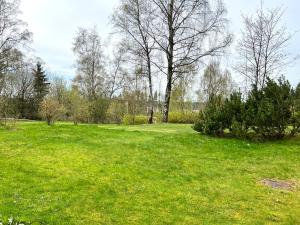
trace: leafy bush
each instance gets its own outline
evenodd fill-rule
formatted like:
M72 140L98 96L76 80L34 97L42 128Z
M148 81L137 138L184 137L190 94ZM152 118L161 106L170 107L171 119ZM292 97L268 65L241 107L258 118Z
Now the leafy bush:
M169 115L169 123L175 123L190 124L194 124L197 119L197 113L193 112L170 112Z
M123 124L128 125L136 125L147 124L148 122L148 117L143 115L135 115L137 116L129 115L128 114L123 117Z

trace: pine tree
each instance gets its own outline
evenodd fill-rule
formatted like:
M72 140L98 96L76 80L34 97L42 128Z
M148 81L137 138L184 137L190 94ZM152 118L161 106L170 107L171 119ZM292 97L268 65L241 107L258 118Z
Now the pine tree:
M33 104L34 102L33 109L33 116L32 114L33 119L37 119L38 117L38 113L39 107L44 98L48 93L49 91L49 87L50 83L49 83L46 75L41 63L39 62L38 62L35 69L33 69L33 74L34 80L33 85L34 91Z
M40 62L38 62L35 69L33 69L34 83L34 89L35 99L39 101L37 102L41 102L46 95L48 94L49 88L49 83L45 73Z

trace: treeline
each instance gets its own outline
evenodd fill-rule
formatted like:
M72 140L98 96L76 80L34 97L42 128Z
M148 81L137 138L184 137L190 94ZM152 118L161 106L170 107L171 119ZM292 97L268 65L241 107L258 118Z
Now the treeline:
M39 114L40 105L48 93L50 83L48 81L44 71L40 62L36 63L36 68L31 68L29 64L24 67L19 67L5 74L5 77L2 78L2 94L0 100L0 117L6 122L7 118L16 118L37 119L41 118ZM15 60L22 60L22 54L18 53L20 57L15 59ZM23 63L22 61L19 63Z
M221 1L175 0L165 1L143 0L121 0L112 17L112 24L119 41L110 53L106 52L96 28L79 28L72 42L72 49L75 56L76 75L73 80L47 76L43 60L33 57L29 58L26 46L30 45L32 35L23 22L18 19L18 1L2 0L0 4L0 30L0 70L0 116L5 122L7 118L36 119L45 119L50 126L56 119L72 121L76 124L81 123L120 123L133 124L163 122L190 123L198 122L195 127L198 131L209 134L222 135L227 132L238 133L256 132L263 136L282 136L283 128L294 127L291 133L297 133L295 104L296 100L295 91L285 79L276 80L294 59L286 52L286 46L292 37L281 23L283 12L281 8L267 10L259 9L255 15L243 16L244 24L242 36L237 45L236 52L239 56L234 69L242 79L242 85L238 85L231 75L230 70L222 68L220 60L233 39L233 35L228 32L228 21L226 17L226 8ZM279 117L286 118L283 126L275 123ZM258 127L266 122L270 123L268 128ZM284 91L288 92L282 98L278 95ZM240 105L238 109L232 108L238 101ZM283 110L287 113L285 117L278 112ZM199 79L200 87L196 86Z
M93 91L91 84L88 79L77 76L70 84L61 77L54 77L48 76L41 62L26 64L26 67L21 67L6 73L3 79L3 91L1 95L0 110L1 123L5 124L12 119L23 119L38 120L45 119L50 126L57 120L73 121L74 124L83 123L115 123L136 124L149 123L149 97L145 85L144 77L137 71L134 72L134 78L124 73L119 81L117 77L112 76L113 81L108 79ZM193 123L189 115L197 115L191 112L198 106L193 106L193 101L186 101L185 94L185 89L179 84L175 86L171 103L171 107L173 111L170 116L170 122L189 123ZM161 122L163 103L161 94L156 91L153 97L154 102L153 107L155 113L153 117L153 122ZM17 60L22 60L25 58L21 57ZM111 93L117 91L118 94Z
M130 115L129 123L136 123L136 116L142 117L145 122L153 123L164 114L169 114L170 105L175 110L186 111L186 105L191 112L194 105L186 100L186 92L187 86L182 85L188 75L178 76L172 80L172 86L176 89L172 94L174 99L167 101L167 111L163 110L166 102L161 90L161 86L155 90L153 78L154 74L161 77L159 72L149 69L154 66L152 60L154 52L154 38L151 38L152 44L148 43L150 36L142 42L146 45L141 44L142 33L134 33L138 30L146 29L146 23L141 24L131 23L131 31L126 31L119 22L125 21L127 16L134 16L125 8L126 2L122 2L120 8L116 12L113 20L116 30L120 30L124 37L132 33L138 36L132 36L114 47L112 56L105 55L101 39L95 28L91 29L79 28L73 42L73 51L76 57L76 77L70 82L60 78L50 78L44 70L45 65L42 60L34 57L28 58L28 52L32 34L28 31L25 23L18 19L19 14L18 1L5 0L0 2L2 32L0 34L2 43L0 43L1 66L0 77L0 118L6 122L8 118L31 119L46 119L50 125L56 119L73 120L75 124L79 122L102 123L121 123L125 115ZM146 10L144 1L143 5L135 5L135 7L141 7ZM143 16L150 16L149 11L144 11ZM145 56L144 47L149 51ZM130 17L136 21L141 19ZM177 114L172 118L178 118ZM135 8L129 10L137 10Z
M79 74L70 84L61 77L55 77L47 76L44 66L41 62L34 63L30 62L23 67L19 67L5 74L2 78L3 89L1 93L0 112L0 118L4 124L12 118L38 120L45 119L50 126L56 120L72 121L76 124L81 123L123 123L130 124L149 123L150 101L145 85L145 79L138 70L133 72L133 77L125 73L119 77L119 72L121 68L110 79L103 77L104 82L93 90L92 84L87 77L81 77ZM171 108L173 112L170 116L170 121L175 122L184 123L193 122L190 117L192 113L193 109L197 108L192 101L186 101L186 86L182 86L179 82L175 87L172 95ZM155 90L153 97L153 110L155 113L153 116L153 122L160 122L162 117L163 102L161 94ZM24 58L19 51L20 58L15 58L23 65L25 65Z

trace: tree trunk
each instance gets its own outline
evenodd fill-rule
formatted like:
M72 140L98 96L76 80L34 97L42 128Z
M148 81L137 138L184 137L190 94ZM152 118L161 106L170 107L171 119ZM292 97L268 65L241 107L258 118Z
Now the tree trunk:
M73 122L76 127L78 124L77 116L76 115L73 119Z
M163 115L162 122L164 123L168 123L169 112L169 108L171 95L172 86L171 77L170 79L168 75L168 81L166 89L164 102L163 109Z
M133 118L132 122L133 124L131 125L135 125L135 122L137 110L138 92L138 76L139 75L135 74L135 94L134 98L133 111L133 116L132 120Z
M169 7L168 19L169 35L168 41L169 47L167 52L168 64L167 83L164 103L163 110L163 115L162 122L167 123L168 123L170 101L172 88L173 69L174 47L174 37L173 22L174 0L171 0Z
M154 108L154 100L153 93L152 76L151 65L150 56L151 55L147 54L147 58L148 74L149 85L150 99L150 113L148 121L149 124L153 124Z
M7 115L5 111L4 116L4 126L8 125L7 124Z

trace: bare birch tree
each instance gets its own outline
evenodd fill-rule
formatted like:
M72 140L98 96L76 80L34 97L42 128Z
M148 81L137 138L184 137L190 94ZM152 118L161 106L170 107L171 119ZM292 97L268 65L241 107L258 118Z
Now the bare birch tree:
M277 8L265 11L261 8L257 12L255 16L244 16L244 28L243 35L239 43L238 48L239 58L242 60L237 64L237 69L246 79L250 80L251 84L257 89L264 87L267 77L271 78L278 75L279 72L292 61L289 54L286 51L287 44L292 37L287 31L287 28L280 23L284 12L282 8Z
M77 83L83 93L87 96L89 100L94 100L98 98L102 94L103 90L104 76L104 68L102 47L100 37L95 28L91 29L79 28L78 32L75 38L73 45L73 50L77 57L77 65L76 63L77 71L77 75L74 80L75 83Z
M17 82L16 81L17 91L18 107L19 113L21 118L24 118L29 117L31 105L33 94L34 87L33 86L34 78L32 74L32 69L33 65L31 61L23 58L21 58L19 64L18 68L16 72Z
M154 40L149 36L150 30L151 20L153 20L153 17L151 9L151 2L147 0L122 0L119 8L117 9L113 18L113 22L116 28L123 33L128 37L130 49L129 50L135 55L140 59L135 60L135 63L139 62L142 58L142 64L140 65L143 69L143 75L147 77L148 81L150 102L149 123L153 123L154 107L153 84L152 65L151 60L154 44Z
M19 0L0 0L0 93L3 86L3 82L5 72L9 69L10 65L11 50L27 43L31 40L31 34L26 27L26 23L18 18L19 14Z
M127 72L125 68L126 60L126 47L122 46L117 46L116 49L113 54L113 58L109 61L108 69L108 73L106 79L106 94L110 100L120 91L125 87L128 80L128 77Z
M155 19L150 26L151 32L151 36L155 41L158 48L165 56L165 62L161 63L155 63L162 73L167 76L167 82L163 110L163 122L168 122L169 107L172 88L173 83L176 78L182 74L190 72L191 68L197 69L197 64L207 56L214 56L220 54L231 42L231 36L226 34L226 29L227 20L225 19L226 11L224 6L221 0L149 0L152 2L154 9L152 13Z
M212 61L207 67L204 72L202 77L201 78L201 88L198 94L202 101L207 102L208 102L217 96L222 96L224 99L230 96L230 95L233 91L235 87L235 85L232 77L229 71L227 70L222 71L220 67L220 63L216 61Z

